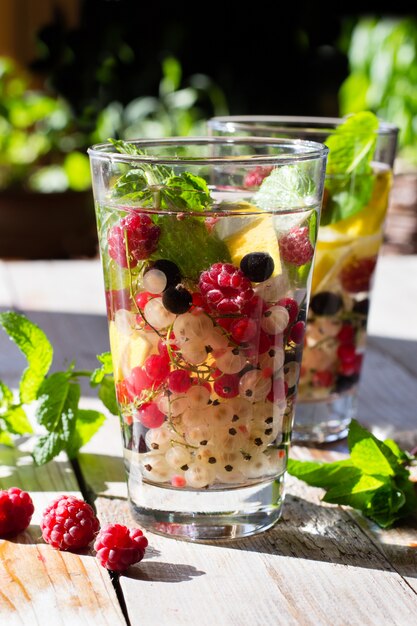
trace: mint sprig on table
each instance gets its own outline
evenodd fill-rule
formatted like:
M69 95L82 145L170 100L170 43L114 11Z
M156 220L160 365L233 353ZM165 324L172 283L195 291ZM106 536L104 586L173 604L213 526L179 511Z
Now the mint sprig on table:
M322 500L328 503L347 505L359 510L383 528L388 528L400 521L417 514L417 498L416 483L411 482L408 467L417 459L401 449L394 441L389 439L382 441L378 439L355 420L351 421L348 436L349 459L330 463L323 463L288 459L288 473L302 480L312 486L323 488L326 492Z
M322 208L321 225L325 226L350 217L361 211L371 199L375 178L371 165L375 150L379 123L378 119L372 112L364 111L348 117L324 142L329 149L326 172L325 189L329 198Z
M97 357L102 366L93 371L76 371L74 364L63 371L50 372L53 358L53 347L44 332L24 315L14 312L2 312L0 316L0 325L24 355L27 361L27 366L22 374L19 385L18 399L4 382L0 381L0 443L11 446L13 442L13 435L22 435L33 434L33 429L26 413L26 407L33 404L36 420L44 431L38 438L32 454L37 465L45 464L64 450L71 459L75 457L82 446L87 443L104 422L106 416L99 411L82 409L79 405L81 394L79 379L83 377L88 378L91 386L98 388L98 396L109 411L114 414L118 414L112 372L111 358L108 352Z

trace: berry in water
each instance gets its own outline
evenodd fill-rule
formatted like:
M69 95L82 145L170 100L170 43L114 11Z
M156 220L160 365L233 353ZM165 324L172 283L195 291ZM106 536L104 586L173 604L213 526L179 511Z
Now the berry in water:
M165 356L157 355L150 355L146 360L144 364L144 370L148 377L158 386L166 379L170 372L170 361Z
M230 326L230 333L234 341L239 344L247 342L254 338L255 335L257 334L258 328L257 324L254 319L244 317L244 318L233 320Z
M177 314L184 314L189 310L192 304L192 294L185 288L181 285L177 285L176 287L168 287L164 292L162 296L162 302L165 308L172 313Z
M316 294L311 298L310 307L313 312L317 315L335 315L341 310L343 306L343 302L342 297L338 294L331 292L327 291L323 291Z
M31 497L27 492L23 491L16 487L12 487L8 489L0 491L0 537L10 536L14 536L23 531L29 526L34 510L34 506Z
M268 279L272 275L275 266L272 258L268 253L260 252L245 254L240 263L240 268L246 277L253 282L260 283Z
M166 287L174 287L180 283L182 278L181 273L177 265L173 262L165 259L161 259L154 262L151 269L157 269L164 273L166 277Z
M344 289L350 293L367 292L370 287L370 283L376 264L377 258L374 256L360 259L356 259L351 262L342 268L340 275L340 280Z
M311 261L314 254L314 250L309 238L308 227L294 227L279 239L279 246L282 259L286 262L297 266L301 266Z
M247 173L244 179L243 185L247 188L255 187L259 187L263 181L271 172L273 168L269 166L257 166Z
M143 404L137 412L137 416L142 425L148 428L157 428L161 427L165 420L165 416L159 409L157 403L153 402L149 402L144 404Z
M152 268L144 274L143 281L143 285L146 291L150 292L152 294L161 294L165 289L167 285L167 281L166 276L163 272L157 269Z
M168 379L168 387L171 392L176 393L186 393L190 388L192 384L190 376L188 372L184 370L174 370L169 374Z
M209 270L202 272L199 281L199 288L207 303L210 308L219 313L241 313L245 305L253 297L253 291L250 280L244 275L242 271L231 264L227 263L216 263L211 266Z
M140 260L146 259L157 249L160 233L160 228L154 224L148 216L140 213L134 213L123 218L109 230L108 237L108 250L109 256L117 262L121 267L135 267ZM127 258L126 249L128 252L129 258Z
M232 398L237 396L239 392L239 377L235 374L223 374L214 381L213 388L217 395L223 398Z
M292 324L296 319L299 313L299 307L297 303L293 298L285 297L280 299L277 303L277 305L281 306L287 309L289 316L289 324Z

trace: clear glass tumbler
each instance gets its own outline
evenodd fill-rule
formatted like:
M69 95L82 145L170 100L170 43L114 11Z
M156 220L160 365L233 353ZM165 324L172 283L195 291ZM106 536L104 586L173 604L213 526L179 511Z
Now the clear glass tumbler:
M398 129L394 126L379 120L368 111L342 119L331 118L264 116L233 116L213 118L208 122L209 134L215 136L255 136L308 139L324 143L329 147L322 214L317 243L305 344L298 388L297 412L292 441L311 443L334 441L346 436L351 419L357 416L357 391L365 347L367 321L373 276L383 236L383 227L389 200Z
M283 483L290 440L317 231L322 200L327 147L317 143L269 139L226 139L204 137L116 142L94 146L89 150L108 315L109 332L122 434L129 496L134 517L145 529L189 540L225 539L248 535L267 529L279 519L283 500ZM299 245L292 263L281 263L280 248L291 248L294 232Z

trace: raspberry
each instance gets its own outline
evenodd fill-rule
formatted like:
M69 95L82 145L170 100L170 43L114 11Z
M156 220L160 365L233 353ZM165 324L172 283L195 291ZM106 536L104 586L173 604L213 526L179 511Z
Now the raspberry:
M244 181L244 187L248 188L253 187L258 187L263 181L271 172L273 168L266 166L258 166L246 174Z
M160 228L153 224L152 220L146 215L138 213L129 215L123 218L115 225L110 230L108 236L108 250L109 256L115 260L121 267L135 267L140 260L146 259L156 250L160 234ZM128 248L129 256L129 264L126 255L126 247Z
M343 288L350 293L356 293L369 291L370 285L370 281L376 265L377 256L358 259L356 259L351 262L341 269L340 280Z
M95 541L94 546L98 560L103 567L113 571L125 571L129 566L142 560L148 543L147 539L139 529L130 529L123 525L117 524L112 524L100 530Z
M205 271L200 275L199 284L200 290L209 306L214 310L220 313L240 313L246 304L253 296L253 291L250 280L246 278L242 271L231 264L225 263L214 263L209 270Z
M301 266L307 263L313 258L314 250L308 236L308 227L294 227L286 234L279 239L280 252L283 260L297 266Z
M30 495L16 487L12 487L7 490L0 490L0 537L11 535L13 536L23 531L28 527L34 510L34 506Z
M62 495L55 499L44 511L40 526L42 533L43 539L55 549L63 550L74 551L87 547L94 538L99 528L99 522L91 506L86 502L71 495Z

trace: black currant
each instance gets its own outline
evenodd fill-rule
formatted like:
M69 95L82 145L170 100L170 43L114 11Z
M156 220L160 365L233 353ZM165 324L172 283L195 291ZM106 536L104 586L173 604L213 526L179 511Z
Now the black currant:
M177 265L173 262L165 259L161 259L154 262L151 269L157 269L163 272L167 279L167 284L166 289L170 287L174 287L180 283L182 278L181 273Z
M369 299L367 298L365 299L356 301L353 306L352 311L358 314L362 315L367 316L369 311Z
M190 309L192 302L192 294L186 289L182 285L178 285L174 287L169 287L163 292L162 299L163 304L166 309L171 312L175 314L181 314L186 312Z
M334 315L340 311L343 306L343 300L341 296L332 292L325 291L318 293L311 298L310 307L313 312L317 315Z
M272 275L275 266L274 261L268 253L260 252L245 254L240 263L240 268L247 278L253 282L262 282L268 279Z

